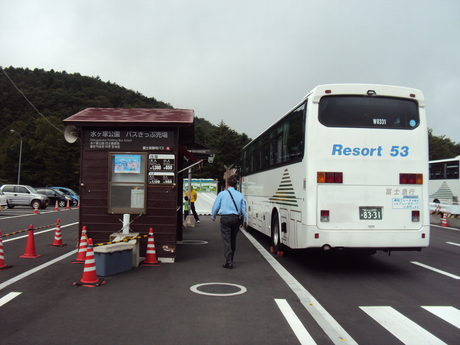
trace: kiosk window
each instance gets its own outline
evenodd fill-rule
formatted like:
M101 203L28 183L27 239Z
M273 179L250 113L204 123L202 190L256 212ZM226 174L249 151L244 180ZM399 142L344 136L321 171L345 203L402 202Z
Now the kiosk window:
M110 158L109 173L109 200L108 211L111 213L118 213L137 214L143 212L146 208L146 171L147 161L145 153L109 153Z

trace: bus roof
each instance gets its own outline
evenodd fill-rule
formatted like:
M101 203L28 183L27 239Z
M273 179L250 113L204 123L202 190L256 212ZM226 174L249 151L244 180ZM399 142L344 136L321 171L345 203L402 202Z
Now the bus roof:
M319 103L321 97L328 95L342 95L346 94L355 95L382 96L410 98L418 101L420 107L425 107L425 99L421 90L410 88L397 86L373 84L326 84L324 85L320 85L313 89L304 99L308 98L313 93L313 103Z
M452 158L436 160L432 160L428 162L430 163L442 163L456 160L459 161L460 159L460 154L459 156Z
M329 95L360 95L379 96L398 97L416 99L420 107L425 107L425 99L422 91L417 89L398 86L375 84L366 84L340 83L338 84L328 84L318 85L307 94L300 103L291 109L269 126L264 129L261 133L251 140L245 147L249 146L254 141L260 137L266 130L277 123L307 100L313 94L313 102L318 104L322 96ZM369 93L369 91L373 91L376 93Z

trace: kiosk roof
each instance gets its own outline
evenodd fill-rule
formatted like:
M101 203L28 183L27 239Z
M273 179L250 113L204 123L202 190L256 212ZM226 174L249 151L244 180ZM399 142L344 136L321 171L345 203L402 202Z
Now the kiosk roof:
M157 126L191 126L194 122L194 110L186 109L143 108L87 108L63 120L66 125L83 126L95 126L120 125L121 122L126 126L136 126L150 124Z

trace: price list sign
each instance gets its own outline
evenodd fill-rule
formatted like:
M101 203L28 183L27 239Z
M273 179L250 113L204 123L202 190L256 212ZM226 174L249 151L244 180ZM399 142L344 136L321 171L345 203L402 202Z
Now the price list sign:
M174 154L149 154L148 158L149 162L148 164L149 168L148 175L148 183L154 185L175 184L175 158Z

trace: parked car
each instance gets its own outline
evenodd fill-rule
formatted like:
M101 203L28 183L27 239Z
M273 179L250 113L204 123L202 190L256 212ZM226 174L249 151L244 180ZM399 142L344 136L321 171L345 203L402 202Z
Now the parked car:
M6 208L7 208L7 199L5 195L1 192L0 193L0 210L2 210Z
M12 185L8 184L0 187L0 189L7 199L7 207L12 208L16 206L30 206L34 209L36 205L39 208L45 209L49 204L50 200L47 196L39 193L32 187L28 185Z
M41 194L47 195L50 200L50 205L55 205L57 200L57 202L59 207L65 207L69 201L69 205L73 205L73 198L64 194L64 193L59 190L50 188L42 187L36 187L35 189Z
M77 206L79 202L79 196L76 192L69 188L63 187L48 187L50 188L58 190L69 196L73 198L72 202L73 202L72 206Z

